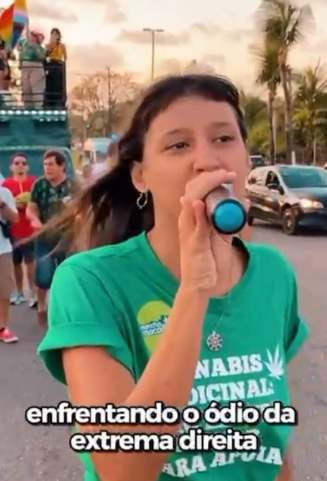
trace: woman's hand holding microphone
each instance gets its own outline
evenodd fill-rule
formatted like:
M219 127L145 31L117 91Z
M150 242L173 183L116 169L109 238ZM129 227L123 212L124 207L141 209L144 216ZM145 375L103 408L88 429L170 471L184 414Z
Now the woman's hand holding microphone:
M203 172L187 184L185 194L181 200L182 207L179 219L180 252L181 272L181 289L190 292L198 293L210 298L219 282L225 283L230 275L231 255L232 255L231 242L232 237L218 234L213 228L207 216L206 205L203 199L213 190L224 184L232 184L236 176L235 172L228 172L224 170L218 170L214 172Z

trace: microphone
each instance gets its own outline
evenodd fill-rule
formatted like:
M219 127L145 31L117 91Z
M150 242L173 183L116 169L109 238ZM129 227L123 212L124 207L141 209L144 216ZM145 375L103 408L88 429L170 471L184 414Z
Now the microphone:
M207 215L214 229L219 233L225 235L231 235L238 234L244 227L247 221L247 213L245 208L239 200L232 196L232 188L230 184L224 184L211 192L205 197L204 201L206 205Z

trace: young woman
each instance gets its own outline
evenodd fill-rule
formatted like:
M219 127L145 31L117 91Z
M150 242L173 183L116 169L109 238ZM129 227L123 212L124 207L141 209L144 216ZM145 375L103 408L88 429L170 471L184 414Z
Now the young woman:
M65 86L65 64L67 60L67 52L65 44L62 41L61 32L56 28L52 28L51 33L50 40L46 47L47 62L46 63L46 105L49 107L63 107L66 101Z
M57 226L65 228L76 220L77 232L81 224L88 227L88 250L72 256L57 269L50 296L49 329L38 350L48 369L57 380L67 385L72 403L81 406L99 406L111 403L120 406L151 406L157 401L180 408L189 404L203 411L213 400L225 405L232 401L241 400L262 410L275 401L290 404L286 365L301 347L307 335L307 330L298 313L296 278L292 267L278 251L267 245L246 244L238 238L223 237L214 232L207 219L203 198L213 189L227 182L233 184L234 194L240 199L244 198L245 181L249 168L245 126L236 88L223 78L205 75L189 75L167 78L152 86L145 96L134 116L129 129L119 142L119 160L117 166L81 195ZM290 427L263 423L255 427L241 426L242 431L255 429L261 443L260 451L252 453L200 451L167 453L159 452L94 452L82 455L88 481L167 481L177 477L190 481L249 481L289 480L287 450ZM188 432L189 426L142 425L108 426L78 426L81 432L99 432L102 428L111 432L142 433ZM201 422L199 426L212 433L224 433L224 426L209 426Z

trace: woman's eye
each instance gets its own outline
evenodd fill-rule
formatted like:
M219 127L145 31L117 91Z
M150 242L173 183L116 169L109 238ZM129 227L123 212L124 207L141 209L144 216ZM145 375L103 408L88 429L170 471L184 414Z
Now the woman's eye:
M188 145L186 142L177 142L173 144L168 146L166 150L180 150L185 148L189 146Z
M233 140L233 137L229 135L222 135L214 139L214 142L221 143L223 143L228 142Z

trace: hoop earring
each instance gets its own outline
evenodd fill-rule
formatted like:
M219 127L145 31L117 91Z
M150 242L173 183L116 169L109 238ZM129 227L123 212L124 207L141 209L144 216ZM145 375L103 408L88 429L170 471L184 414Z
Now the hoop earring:
M136 203L138 207L140 210L144 209L148 202L148 192L141 192L138 197Z

